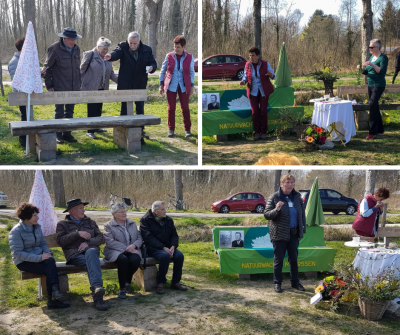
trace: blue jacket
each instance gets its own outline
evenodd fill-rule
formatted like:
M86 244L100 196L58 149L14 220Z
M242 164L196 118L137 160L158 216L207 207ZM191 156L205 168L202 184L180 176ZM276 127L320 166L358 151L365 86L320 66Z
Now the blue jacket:
M28 225L21 221L11 230L8 238L14 264L16 265L21 263L25 261L38 263L42 261L41 258L42 253L52 253L48 247L43 234L41 228L39 224L35 225Z
M16 52L13 57L10 61L8 65L8 70L10 74L11 78L11 82L12 81L16 71L20 56L20 53Z

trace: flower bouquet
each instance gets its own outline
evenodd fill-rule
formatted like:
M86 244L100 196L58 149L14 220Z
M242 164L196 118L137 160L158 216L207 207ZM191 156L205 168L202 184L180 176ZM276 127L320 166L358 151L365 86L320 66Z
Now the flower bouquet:
M332 303L332 309L336 309L340 299L343 295L347 288L346 283L342 280L336 275L326 277L316 285L315 293L322 293L322 299L326 301L330 300Z
M312 124L304 130L302 138L303 143L305 143L306 147L307 149L307 147L311 149L318 149L319 145L321 145L325 144L327 137L327 132L325 129L314 124Z

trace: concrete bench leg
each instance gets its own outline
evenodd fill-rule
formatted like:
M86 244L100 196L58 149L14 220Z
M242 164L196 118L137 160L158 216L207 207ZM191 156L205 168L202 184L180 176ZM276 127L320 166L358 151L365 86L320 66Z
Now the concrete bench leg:
M51 160L56 159L56 152L57 146L56 137L56 133L50 133L46 134L36 134L36 152L38 156L39 161L47 161ZM30 135L30 137L35 137L32 135Z
M251 279L251 275L249 274L238 274L238 279L245 280L249 280Z
M122 148L126 148L129 153L141 152L141 139L142 129L139 127L126 128L124 127L115 127L113 130L113 138L115 143Z
M133 276L132 280L135 284L140 286L143 287L146 292L155 290L157 285L157 267L155 266L149 266L144 270L140 268L137 270Z
M355 122L358 129L359 130L368 130L369 128L369 115L367 110L363 111L356 111L354 112L355 116Z
M65 294L69 291L69 287L68 276L67 274L61 274L63 275L59 275L59 284L60 292L64 294ZM42 296L47 296L47 292L46 277L41 277Z

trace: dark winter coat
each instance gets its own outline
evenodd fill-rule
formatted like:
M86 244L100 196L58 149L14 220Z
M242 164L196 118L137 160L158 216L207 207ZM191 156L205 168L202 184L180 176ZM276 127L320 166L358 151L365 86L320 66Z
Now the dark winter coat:
M71 54L64 45L61 38L59 41L53 44L48 48L46 60L43 67L47 68L45 78L45 85L48 90L52 88L56 91L79 91L81 86L80 62L81 64L79 47L75 43Z
M156 221L155 216L151 209L140 219L140 232L143 240L148 250L161 250L165 247L169 248L173 246L178 247L179 242L179 238L173 221L171 217L167 216L164 219L164 225L162 226Z
M95 248L99 249L99 247L103 242L103 235L97 226L96 222L85 216L82 220L80 224L78 224L71 220L70 215L66 215L65 219L58 222L56 230L57 237L56 235L57 244L61 246L67 261L68 262L72 257L85 251L78 251L78 248L82 242L87 242L90 248ZM79 235L78 231L84 231L90 233L91 237L88 241Z
M157 64L150 47L140 42L138 53L138 59L136 62L129 50L129 43L126 41L118 44L118 45L111 53L111 57L110 61L120 60L120 67L118 75L118 83L117 90L140 89L147 89L148 74L146 72L146 66L152 66L153 68L150 73L154 73L157 68Z
M285 197L281 193L279 190L270 196L267 201L266 207L264 212L264 216L266 219L271 221L269 226L270 228L270 237L271 241L290 241L290 211L288 203ZM297 212L297 220L298 226L299 236L300 240L306 232L306 226L305 211L302 199L300 194L294 190L292 192L294 206ZM279 211L276 210L276 206L279 201L282 201L284 204Z
M21 221L11 230L8 238L14 264L17 265L25 261L28 262L33 262L37 263L41 262L42 253L52 253L48 247L43 234L41 228L39 224L35 225L28 225Z

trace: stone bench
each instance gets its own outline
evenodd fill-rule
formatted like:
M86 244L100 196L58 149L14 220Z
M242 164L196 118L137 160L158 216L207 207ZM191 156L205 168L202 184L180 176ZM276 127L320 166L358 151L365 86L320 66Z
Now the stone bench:
M118 102L127 102L127 116L113 116L69 119L35 120L31 110L30 121L9 122L9 127L13 136L29 135L29 148L30 152L36 152L40 161L44 161L51 160L56 158L56 132L71 131L83 129L113 128L113 136L114 142L122 148L126 148L129 153L134 153L141 150L141 127L148 125L157 125L161 123L161 118L150 115L133 115L133 102L138 101L147 101L147 96L146 90L119 90L115 91L80 91L50 92L35 94L31 94L30 105L66 104L93 103ZM8 93L9 106L27 106L27 94L20 92L18 93Z
M369 104L364 104L360 105L353 105L353 110L355 118L355 122L359 130L368 130L368 121L369 117L367 111L369 111ZM340 97L347 95L347 100L353 101L353 94L368 94L368 85L364 85L360 86L337 86L337 95ZM400 84L395 84L393 85L386 85L384 93L400 93ZM400 110L400 104L380 104L379 106L380 110Z
M133 276L132 282L142 287L146 292L155 290L157 283L156 276L157 278L157 269L156 265L160 263L155 258L149 257L145 257L146 252L144 247L142 249L142 255L144 256L138 269ZM68 274L81 273L86 273L87 271L85 267L80 267L73 265L67 265L66 262L55 262L58 270L60 286L60 290L63 294L69 291ZM46 277L43 275L22 271L20 271L22 280L34 279L35 278L40 278L42 291L42 295L47 295L46 284ZM49 248L61 247L56 243L56 234L45 236L46 242ZM114 263L105 263L104 259L100 259L101 268L102 270L117 269L117 265ZM173 262L172 258L170 262Z

